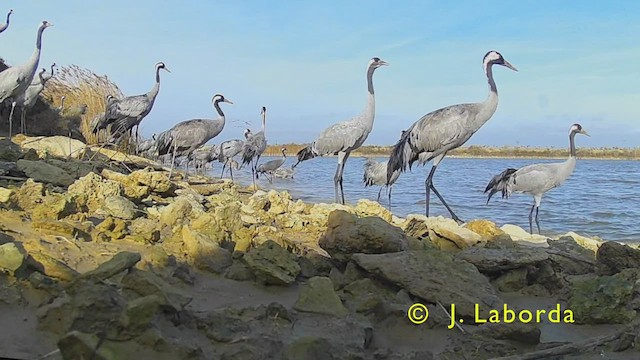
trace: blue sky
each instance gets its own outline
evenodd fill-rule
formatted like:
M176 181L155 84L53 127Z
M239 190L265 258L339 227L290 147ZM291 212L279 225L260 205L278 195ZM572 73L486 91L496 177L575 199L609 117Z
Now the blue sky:
M162 73L161 90L151 114L142 122L141 131L146 136L166 129L178 122L197 117L217 117L209 102L214 93L221 93L236 103L224 107L228 122L222 134L212 142L242 136L242 126L229 120L249 121L255 129L259 126L259 111L262 104L268 107L267 136L270 143L310 142L323 128L362 112L366 100L365 65L376 55L392 64L375 72L376 120L368 144L390 144L396 142L401 131L428 112L448 105L485 100L488 89L480 61L487 50L496 50L521 71L498 68L494 72L501 100L496 114L467 144L554 146L567 146L567 132L571 124L579 121L593 136L579 140L578 145L640 147L640 2L634 1L384 1L210 1L112 0L105 2L78 0L45 1L27 0L3 0L0 14L14 8L10 29L0 35L0 56L12 64L25 61L33 50L36 30L42 19L55 24L44 33L42 63L75 64L109 76L127 96L146 93L154 83L154 64L162 60L173 73Z

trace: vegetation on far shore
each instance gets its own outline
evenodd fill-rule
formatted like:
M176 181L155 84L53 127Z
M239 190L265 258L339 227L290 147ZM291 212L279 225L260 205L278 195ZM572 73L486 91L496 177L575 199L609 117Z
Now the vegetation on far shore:
M530 147L522 146L502 146L500 147L494 146L472 145L467 147L462 147L451 151L448 156L467 157L492 158L564 158L568 156L568 150L564 148ZM640 160L640 147L634 148L605 147L601 148L577 148L577 157L585 159L608 159L631 160ZM391 153L392 146L383 146L365 145L352 153L352 156L363 156L386 157ZM265 152L266 156L276 156L280 154L280 150L282 146L286 147L288 156L293 156L306 145L296 144L274 144L269 146Z

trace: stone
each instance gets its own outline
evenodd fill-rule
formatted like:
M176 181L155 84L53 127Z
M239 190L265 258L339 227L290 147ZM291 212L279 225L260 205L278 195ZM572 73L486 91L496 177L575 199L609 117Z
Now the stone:
M359 199L354 209L356 214L362 217L365 216L376 216L381 218L387 222L392 222L392 213L386 208L377 202L366 199Z
M382 286L373 280L368 278L364 278L352 282L343 288L343 298L345 305L354 311L360 313L368 314L374 311L379 306L395 301L395 294Z
M130 235L125 238L130 240L136 242L151 244L157 243L160 239L160 232L158 228L158 222L147 218L142 217L138 217L129 224L128 228Z
M578 244L582 247L589 250L593 253L597 253L598 249L603 243L603 241L582 236L574 232L569 232L559 238L566 237L570 237Z
M166 308L176 312L180 311L192 301L192 297L186 294L181 290L168 283L158 276L151 272L133 269L124 276L121 282L124 288L132 291L141 296L157 295L163 300L161 304L163 308Z
M72 331L60 339L57 344L62 358L71 360L80 359L107 360L117 360L121 358L119 354L103 343L97 335L82 333L78 331Z
M399 228L391 225L379 217L368 217L362 218L344 211L336 210L329 215L328 223L326 232L323 237L319 240L319 245L330 254L333 259L340 261L347 261L352 254L357 253L377 254L382 253L396 252L406 250L408 241L406 234Z
M447 253L439 251L417 251L411 250L396 253L378 254L356 254L352 256L356 263L367 271L391 282L405 289L410 293L432 303L440 302L446 307L456 303L456 313L466 317L473 317L475 304L479 304L482 309L493 309L502 306L503 302L489 282L487 278L480 273L475 266L465 261L455 258Z
M440 250L456 251L481 244L486 242L481 236L470 230L460 226L452 219L440 216L436 217L428 217L421 215L412 215L408 216L403 228L407 234L422 240L429 241L436 245Z
M32 219L59 220L77 212L77 209L75 199L73 195L54 195L52 196L48 196L44 198L42 203L36 205L31 211L31 215Z
M493 283L501 292L513 292L518 291L522 289L527 286L527 279L528 271L526 267L523 267L507 271L494 280Z
M144 169L132 172L128 177L132 183L139 185L148 186L151 191L158 194L165 195L169 194L174 188L173 183L169 180L167 171L156 171L149 167Z
M36 183L33 179L29 179L22 184L22 185L14 194L14 201L18 206L22 210L28 211L32 209L39 204L43 203L43 198L45 195L45 189L44 184L37 182Z
M253 272L258 280L266 284L277 285L288 285L294 283L296 278L300 273L301 269L296 261L296 257L278 244L271 240L269 240L248 251L243 258L247 265Z
M577 279L573 282L570 296L568 306L574 313L574 318L577 323L588 324L600 324L627 323L633 320L636 316L636 311L632 308L631 304L633 297L638 291L638 287L637 282L640 277L640 270L636 269L626 269L614 275L610 276L602 276L591 279Z
M341 353L335 349L331 341L325 338L319 337L302 337L297 339L287 346L285 350L285 360L296 360L300 359L319 360L336 360L343 359L344 353Z
M71 268L63 262L43 252L29 251L28 265L44 275L64 281L71 281L78 277L79 273L75 270Z
M464 225L464 228L468 229L474 232L482 237L485 241L490 241L499 236L506 233L498 227L495 223L487 220L480 220L474 220L469 222Z
M219 274L221 273L232 264L232 257L230 252L219 245L219 240L205 235L194 230L187 226L182 228L182 238L189 263L199 269Z
M307 312L330 315L340 317L345 316L348 312L335 292L331 280L327 277L314 277L309 279L307 283L301 285L299 295L297 300L293 307L293 309L303 312Z
M40 158L68 158L81 159L84 155L86 145L81 141L64 136L50 136L48 137L26 137L20 145L23 149L32 149L36 151Z
M163 299L157 295L153 294L135 299L129 302L126 309L122 323L127 327L127 331L130 333L138 334L147 329L151 323L163 302Z
M0 187L0 204L5 204L9 203L14 192L13 190L2 187Z
M177 225L183 223L187 219L188 219L192 211L192 206L191 201L185 197L177 197L173 202L162 209L160 217L160 222L165 225L172 226Z
M0 245L0 270L4 270L13 273L22 265L25 259L25 255L14 243L11 242Z
M470 248L457 253L455 257L468 262L476 266L481 273L498 273L507 270L519 268L530 265L537 264L550 258L546 251L537 248L515 247L517 248L502 249Z
M608 267L613 273L617 273L625 269L632 268L640 268L640 250L632 248L630 246L611 241L602 244L597 251L597 261L602 264Z
M540 343L541 331L535 323L521 323L517 322L511 323L489 323L489 322L480 326L474 334L499 340L511 340L531 345L536 345Z
M522 228L515 225L510 224L506 224L499 228L510 236L513 241L531 246L548 247L547 237L537 234L531 234Z
M65 171L55 166L46 163L42 161L33 161L21 159L16 163L19 170L25 173L27 177L31 178L35 181L66 187L72 184L75 179Z
M78 206L87 210L93 212L101 208L106 198L113 196L120 196L124 193L122 185L115 181L103 179L102 177L94 173L90 173L85 176L80 178L69 186L67 193L71 195L75 195Z
M91 234L91 238L96 242L113 241L123 239L129 234L128 226L126 221L121 219L110 217L106 218L92 230Z
M5 138L0 138L0 161L9 162L15 162L22 158L22 153L19 145L15 144L11 139Z
M102 210L108 215L117 218L128 220L134 219L138 215L136 206L131 201L124 197L117 195L113 195L106 198L102 206Z
M101 280L106 280L126 270L132 269L141 259L140 253L123 251L115 255L109 260L101 264L95 269L85 273L80 277L85 278L93 278Z

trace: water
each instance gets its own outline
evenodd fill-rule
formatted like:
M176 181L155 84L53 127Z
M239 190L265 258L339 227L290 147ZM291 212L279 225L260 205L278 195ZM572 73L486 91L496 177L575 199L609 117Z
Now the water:
M542 234L555 235L573 231L586 236L597 236L603 239L627 242L640 242L640 161L594 160L579 160L573 175L561 186L546 193L541 202L539 216ZM518 168L533 163L557 162L563 160L529 159L484 159L446 158L440 165L434 177L434 185L459 217L466 221L482 218L496 222L500 226L507 223L529 229L528 216L533 200L531 196L523 194L515 194L508 200L502 199L500 193L495 194L490 203L486 206L486 195L482 192L491 178L508 167ZM273 185L261 178L258 182L263 189L289 190L293 197L309 202L334 202L333 178L337 163L336 157L314 158L302 163L295 169L294 179L274 179ZM417 166L410 172L403 173L393 187L392 196L392 211L395 215L403 217L409 214L424 214L425 194L424 181L431 165ZM376 200L379 187L364 187L362 182L364 158L353 157L348 160L343 177L345 199L348 204L354 204L361 198ZM433 193L429 212L433 215L451 216ZM236 180L245 185L251 182L250 168L246 167L233 173ZM382 190L381 203L387 207L386 190ZM290 157L284 165L288 167L295 161ZM219 176L221 168L216 162L215 174ZM260 162L272 160L268 157Z

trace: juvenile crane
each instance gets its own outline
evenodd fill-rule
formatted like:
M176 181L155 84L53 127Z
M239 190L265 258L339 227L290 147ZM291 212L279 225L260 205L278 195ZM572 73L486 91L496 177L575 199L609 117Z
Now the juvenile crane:
M228 140L220 144L218 159L223 165L222 171L220 177L221 178L223 177L225 169L228 165L231 179L233 182L233 166L230 166L230 162L234 161L233 158L242 152L245 141L253 135L250 129L246 129L244 133L245 140L238 139L234 139Z
M42 34L45 29L54 25L44 20L39 27L37 32L36 47L30 58L25 63L8 68L0 73L0 104L8 99L12 99L12 105L9 120L9 137L11 137L12 129L12 120L13 114L16 104L16 98L25 92L32 82L38 67L42 45Z
M13 13L13 12L12 8L8 13L6 19L6 23L4 24L0 24L0 33L4 32L9 26L10 22L10 17Z
M256 188L255 181L257 177L257 164L260 157L267 147L266 132L266 107L263 106L261 110L262 123L262 127L261 131L247 138L243 146L242 155L242 165L251 164L252 178L254 189Z
M95 132L106 128L111 124L112 141L118 141L127 132L136 126L135 140L138 138L138 127L141 122L151 111L160 88L160 70L170 71L163 62L158 62L155 66L155 74L156 80L154 85L150 91L145 94L127 97L120 100L112 100L106 109L105 114L105 119L96 127Z
M534 202L529 214L530 233L533 234L532 217L535 208L535 220L539 234L540 228L538 216L539 208L543 194L561 185L570 177L574 170L576 165L576 151L574 138L576 134L590 135L578 124L573 124L570 129L569 134L569 156L566 161L559 163L550 163L529 165L518 169L509 168L492 178L485 190L488 194L487 205L494 193L501 192L503 198L509 198L513 192L533 195Z
M455 221L462 224L462 220L456 215L436 189L432 180L438 165L449 151L461 146L490 119L497 109L498 101L498 94L492 71L492 65L501 65L516 71L518 70L504 59L498 51L490 51L483 57L483 67L489 83L489 96L484 102L452 105L426 114L405 131L398 142L393 148L387 171L387 179L390 180L396 171L404 172L408 166L411 171L412 164L416 161L423 165L432 160L432 167L425 182L426 197L425 214L429 216L430 191L438 197Z
M181 122L177 124L168 131L167 135L162 134L158 138L159 142L158 149L158 155L164 155L168 153L173 149L169 178L171 178L177 152L181 155L185 156L189 159L193 151L218 135L223 130L225 123L225 116L219 104L222 102L233 104L233 103L220 94L215 94L212 99L212 103L219 116L219 119L194 119ZM188 159L186 172L188 177Z
M373 57L368 64L366 73L367 85L367 92L368 100L364 111L359 115L346 121L335 124L324 130L314 142L297 153L297 162L294 167L303 161L319 156L334 155L338 155L338 164L334 178L335 196L335 201L344 204L343 179L343 175L344 167L349 156L352 151L359 148L365 141L372 130L375 116L375 99L373 81L373 75L376 69L382 66L390 64L377 57Z
M281 150L282 154L282 158L277 159L269 161L265 163L259 165L256 170L256 175L261 173L266 174L270 174L272 178L267 177L267 178L271 184L273 180L273 175L275 171L281 167L286 161L286 148L282 146Z
M392 187L400 175L399 171L394 172L392 178L387 182L387 174L388 160L383 162L378 162L368 157L364 165L364 169L363 182L365 187L374 186L381 186L377 196L377 200L379 203L382 189L386 186L388 190L389 209L391 206L391 193Z
M53 77L54 67L57 65L54 63L51 67L51 73L49 76L45 75L46 69L43 68L39 74L38 73L38 78L33 80L31 84L24 93L16 97L16 106L21 107L21 132L26 135L26 115L29 110L34 106L37 100L39 95L44 89L46 82Z
M202 146L193 151L192 158L196 171L196 175L199 169L201 172L204 176L206 165L217 159L220 151L217 145L202 145Z

